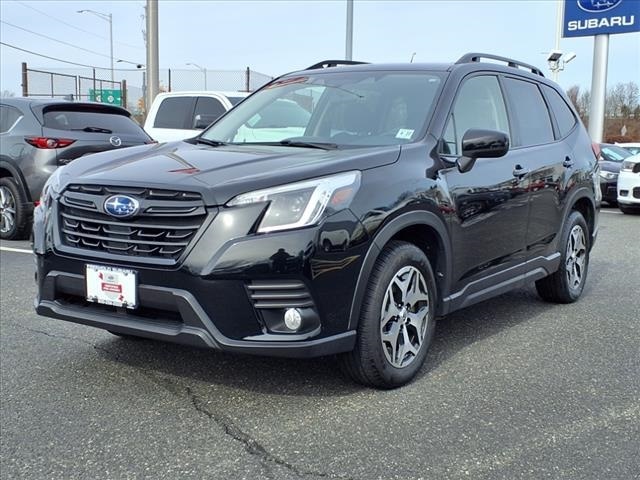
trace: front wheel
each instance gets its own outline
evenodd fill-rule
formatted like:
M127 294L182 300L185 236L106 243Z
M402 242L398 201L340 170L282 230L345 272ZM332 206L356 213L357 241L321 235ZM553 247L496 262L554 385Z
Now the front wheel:
M385 247L377 260L368 284L362 307L356 344L353 351L343 354L340 358L342 370L354 380L365 385L381 388L393 388L401 386L412 380L424 363L434 330L436 301L436 286L431 266L425 254L417 247L406 242L392 241Z
M536 282L536 289L541 298L549 302L564 303L571 303L577 300L583 291L587 276L590 250L590 239L589 230L582 214L573 210L567 220L560 239L561 257L561 264L559 269L554 273Z

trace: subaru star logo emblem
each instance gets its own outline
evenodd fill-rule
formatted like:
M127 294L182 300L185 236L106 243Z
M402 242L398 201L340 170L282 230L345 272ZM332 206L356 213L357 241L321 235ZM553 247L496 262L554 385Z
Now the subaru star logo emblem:
M618 6L623 0L577 0L577 3L580 9L589 12L604 12L612 9Z
M118 147L122 145L122 141L120 137L116 136L112 136L109 138L109 142L115 147Z
M139 203L136 199L123 195L113 195L106 199L104 203L104 208L105 212L114 217L123 218L131 217L137 213L139 209Z

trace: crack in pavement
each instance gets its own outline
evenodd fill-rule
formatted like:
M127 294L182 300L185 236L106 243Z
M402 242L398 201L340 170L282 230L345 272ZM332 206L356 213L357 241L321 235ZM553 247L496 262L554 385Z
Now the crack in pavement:
M190 387L182 385L170 379L138 366L134 369L154 383L179 398L184 398L183 388L192 405L197 412L204 415L215 422L223 431L229 437L243 445L244 449L249 455L257 457L266 472L267 479L277 479L271 467L275 465L279 466L302 478L308 476L346 480L354 479L345 475L326 473L303 469L292 464L270 453L256 440L242 430L229 417L209 411L201 400L197 396ZM121 357L116 353L104 347L80 338L56 334L13 323L9 324L33 333L47 336L53 338L67 340L89 345L95 350L105 353L121 362Z
M101 346L86 340L79 338L75 337L71 337L63 335L55 334L41 330L34 329L26 326L13 323L9 323L9 325L34 333L44 335L53 338L68 340L85 344L90 346L94 348L95 350L103 352L113 356L117 359L119 359L118 355L111 351Z
M338 478L348 480L352 480L350 477L302 469L268 452L259 442L243 431L230 419L225 416L211 412L205 406L198 398L190 387L186 387L186 391L190 399L192 404L197 411L211 419L223 429L225 433L235 440L243 444L245 451L251 455L258 457L261 463L269 473L269 478L274 478L268 464L274 464L282 467L301 477L314 475L315 476L325 478Z

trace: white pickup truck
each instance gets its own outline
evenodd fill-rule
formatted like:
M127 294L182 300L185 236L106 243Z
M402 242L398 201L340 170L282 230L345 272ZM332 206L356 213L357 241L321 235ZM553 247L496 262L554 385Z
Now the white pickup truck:
M192 91L161 93L157 95L148 113L143 129L156 141L163 142L178 140L194 137L223 114L250 94L245 92Z

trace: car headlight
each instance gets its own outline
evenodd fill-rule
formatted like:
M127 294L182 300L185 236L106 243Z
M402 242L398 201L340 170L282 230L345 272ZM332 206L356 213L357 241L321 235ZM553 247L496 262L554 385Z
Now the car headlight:
M615 172L603 171L601 169L600 173L600 177L607 180L612 180L617 179L618 175L619 174Z
M621 171L628 172L632 172L636 164L635 162L627 161L623 161L621 168Z
M232 199L227 205L231 207L257 203L268 202L268 207L259 225L258 232L262 233L299 228L316 224L324 215L348 206L358 190L360 183L360 172L353 171L334 175L275 187L242 194Z
M61 180L61 174L65 166L60 166L50 175L45 184L42 190L40 200L40 204L47 207L50 206L51 201L52 197L55 197L60 192Z

